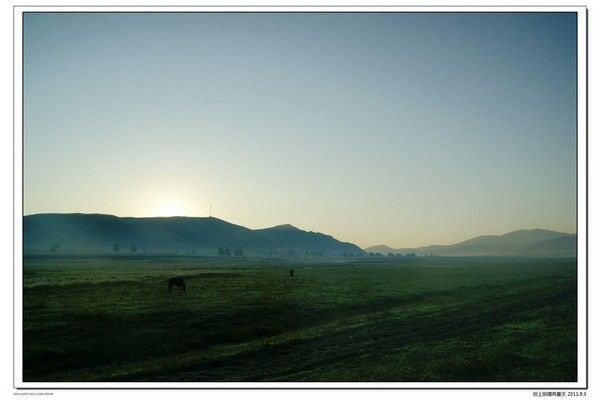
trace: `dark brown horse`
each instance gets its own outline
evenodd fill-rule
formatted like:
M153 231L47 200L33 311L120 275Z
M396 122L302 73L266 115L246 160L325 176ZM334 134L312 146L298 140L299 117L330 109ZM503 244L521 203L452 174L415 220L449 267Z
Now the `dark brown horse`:
M177 293L182 293L180 292L186 293L186 287L184 279L180 277L169 278L168 284L169 292L171 293L173 286L177 286Z

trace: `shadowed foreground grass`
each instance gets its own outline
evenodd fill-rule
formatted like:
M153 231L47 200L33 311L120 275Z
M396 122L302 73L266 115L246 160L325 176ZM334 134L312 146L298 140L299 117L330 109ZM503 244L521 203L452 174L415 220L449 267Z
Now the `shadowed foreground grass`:
M24 280L24 381L547 381L576 381L576 261L572 259L480 258L428 258L322 264L307 264L270 260L167 257L34 257L25 259ZM168 294L167 277L185 276L188 295ZM293 279L288 274L289 268L296 270Z

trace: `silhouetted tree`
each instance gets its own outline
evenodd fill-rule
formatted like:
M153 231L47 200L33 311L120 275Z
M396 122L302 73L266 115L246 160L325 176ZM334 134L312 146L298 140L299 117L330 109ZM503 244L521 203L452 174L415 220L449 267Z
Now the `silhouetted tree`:
M51 252L57 252L60 248L60 244L58 243L56 243L52 245L50 249Z
M223 248L219 247L218 250L218 255L220 256L224 256L225 254L225 252Z
M115 242L113 245L113 251L116 253L118 253L120 247L118 243Z
M240 248L236 249L235 248L233 255L234 253L234 256L238 257L242 257L244 253L242 249Z
M224 250L224 255L228 257L231 256L231 249L230 251L229 247L226 247Z

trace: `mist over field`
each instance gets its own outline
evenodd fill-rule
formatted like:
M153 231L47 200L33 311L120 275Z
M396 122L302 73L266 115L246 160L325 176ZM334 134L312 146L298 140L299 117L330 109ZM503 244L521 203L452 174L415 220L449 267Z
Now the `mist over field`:
M237 382L241 381L296 382L515 382L570 382L577 379L576 260L571 258L439 258L369 259L342 263L308 262L278 259L203 258L183 256L121 256L98 257L31 256L24 259L24 377L26 381L83 382L137 381L152 382ZM168 293L167 278L180 275L187 283L187 293Z
M112 254L157 255L180 254L203 256L223 255L225 248L229 252L228 256L301 258L305 259L339 257L347 258L369 256L400 256L408 254L431 256L443 255L466 256L576 256L576 235L539 229L514 231L500 236L489 235L476 237L453 245L445 246L433 245L420 248L393 249L384 245L370 247L363 250L355 244L339 241L329 235L317 232L304 231L289 224L278 225L273 227L253 230L212 217L205 218L181 217L127 218L98 214L38 214L24 217L24 254Z

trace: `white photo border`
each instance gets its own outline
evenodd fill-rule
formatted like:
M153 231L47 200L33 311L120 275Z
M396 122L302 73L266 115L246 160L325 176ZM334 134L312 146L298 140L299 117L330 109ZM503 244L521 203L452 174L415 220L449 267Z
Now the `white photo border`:
M13 249L13 385L15 389L253 389L312 389L339 388L370 389L588 389L588 383L588 145L588 111L587 8L583 6L366 6L359 5L345 6L305 6L299 5L277 6L156 6L58 6L13 6L13 42L14 46L13 73L14 92L13 97L14 188L13 227L14 240ZM493 13L498 12L577 12L577 204L577 322L577 381L573 382L26 382L23 382L23 339L23 278L23 97L23 15L27 12L80 12L84 13L107 12L196 12L283 12L287 13L302 12L463 12Z

